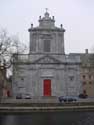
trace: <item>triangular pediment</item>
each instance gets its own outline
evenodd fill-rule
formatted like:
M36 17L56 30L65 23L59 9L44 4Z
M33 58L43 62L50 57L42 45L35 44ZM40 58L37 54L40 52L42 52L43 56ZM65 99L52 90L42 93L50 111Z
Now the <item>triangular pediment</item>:
M57 64L62 62L60 61L59 60L54 58L55 57L50 56L46 55L48 56L44 56L33 62L33 63L42 64Z

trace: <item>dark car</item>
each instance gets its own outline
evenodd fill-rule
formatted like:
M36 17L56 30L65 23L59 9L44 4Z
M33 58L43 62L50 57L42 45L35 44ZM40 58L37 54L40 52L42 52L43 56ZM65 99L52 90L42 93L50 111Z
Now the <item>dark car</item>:
M78 99L78 97L72 96L60 96L59 98L59 102L76 102Z
M79 98L85 99L89 96L86 94L81 94L80 93Z
M57 99L59 99L59 103L60 102L64 101L64 96L61 96Z

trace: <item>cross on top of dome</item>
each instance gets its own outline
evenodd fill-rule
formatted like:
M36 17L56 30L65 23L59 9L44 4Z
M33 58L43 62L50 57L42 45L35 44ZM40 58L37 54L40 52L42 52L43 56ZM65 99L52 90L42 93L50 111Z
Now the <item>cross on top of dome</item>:
M54 16L50 17L50 14L48 12L48 8L45 8L46 12L45 12L43 17L39 16L39 27L47 28L51 28L55 27L55 21Z
M46 9L45 15L44 13L46 19L50 18L49 17L48 8L44 8Z
M48 12L48 8L44 8L46 9L46 12Z

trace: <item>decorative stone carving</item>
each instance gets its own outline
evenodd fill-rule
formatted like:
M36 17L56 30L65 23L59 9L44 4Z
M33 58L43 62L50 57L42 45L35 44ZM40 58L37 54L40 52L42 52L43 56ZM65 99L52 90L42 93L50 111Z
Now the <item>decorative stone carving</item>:
M62 62L50 56L45 56L39 59L32 63L45 64L50 64L55 63L53 64L58 64L62 63Z

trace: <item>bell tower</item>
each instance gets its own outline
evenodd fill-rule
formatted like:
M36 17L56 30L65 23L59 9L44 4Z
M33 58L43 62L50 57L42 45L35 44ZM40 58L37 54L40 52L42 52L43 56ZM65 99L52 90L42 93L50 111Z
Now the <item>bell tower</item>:
M54 16L50 17L50 15L47 10L46 8L46 12L45 12L43 17L39 16L39 26L35 27L34 28L32 23L31 26L30 30L29 28L30 38L30 54L35 53L40 53L44 54L45 53L50 54L54 53L55 54L63 54L65 53L64 48L64 36L65 28L64 30L62 23L60 27L56 27L55 24L55 20Z

